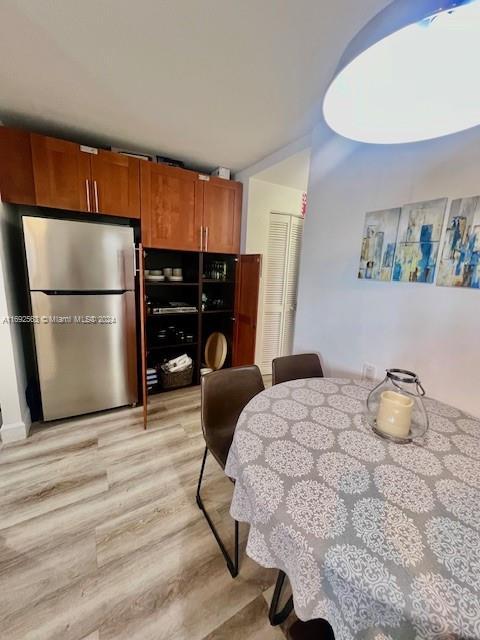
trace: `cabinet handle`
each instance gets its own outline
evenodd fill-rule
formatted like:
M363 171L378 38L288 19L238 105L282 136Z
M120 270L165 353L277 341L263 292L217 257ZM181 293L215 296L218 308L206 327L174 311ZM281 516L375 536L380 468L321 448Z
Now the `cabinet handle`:
M207 227L205 227L205 250L207 253L208 249L208 244L209 228Z
M99 208L98 193L97 181L95 179L94 184L94 190L95 206L97 214L99 212Z
M200 250L202 253L203 249L203 225L201 225L200 228Z
M86 193L87 211L91 213L90 193L90 190L89 181L87 178L85 181L86 189Z

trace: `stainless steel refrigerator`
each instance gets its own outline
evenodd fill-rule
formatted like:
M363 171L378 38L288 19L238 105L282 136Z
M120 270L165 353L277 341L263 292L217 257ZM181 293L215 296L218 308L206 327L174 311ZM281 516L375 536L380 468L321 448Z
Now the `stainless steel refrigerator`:
M133 229L122 226L24 216L23 222L39 381L44 421L56 419L137 403L135 283L135 253Z

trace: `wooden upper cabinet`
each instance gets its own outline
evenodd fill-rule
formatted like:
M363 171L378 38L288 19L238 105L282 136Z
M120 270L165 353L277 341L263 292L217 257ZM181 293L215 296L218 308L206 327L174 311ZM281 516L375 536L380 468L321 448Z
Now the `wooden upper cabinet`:
M30 137L29 132L0 126L0 196L2 201L20 204L35 204L35 192Z
M240 237L242 194L242 184L237 182L225 180L220 178L212 178L204 182L203 220L204 232L204 251L219 253L239 253L240 247Z
M48 207L80 211L91 211L91 201L88 196L91 188L89 184L90 174L90 154L85 153L80 150L80 145L75 143L35 134L31 134L32 153L36 199L36 204Z
M140 166L141 178L141 206L142 240L146 247L201 251L201 227L203 183L199 181L197 173L177 168L146 162L142 162Z
M140 164L141 160L120 154L98 149L98 153L89 155L91 164L92 211L101 213L133 218L140 218Z

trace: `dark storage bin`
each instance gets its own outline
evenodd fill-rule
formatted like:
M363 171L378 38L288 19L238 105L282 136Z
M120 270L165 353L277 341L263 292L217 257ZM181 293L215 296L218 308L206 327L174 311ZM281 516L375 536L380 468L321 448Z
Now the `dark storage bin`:
M190 367L182 371L178 372L164 372L160 366L159 370L162 386L165 389L170 389L182 387L187 386L192 384L193 374L193 362Z

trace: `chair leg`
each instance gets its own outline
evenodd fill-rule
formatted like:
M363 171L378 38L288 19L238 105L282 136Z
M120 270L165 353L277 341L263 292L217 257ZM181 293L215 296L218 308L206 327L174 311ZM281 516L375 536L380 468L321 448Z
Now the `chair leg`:
M277 611L286 575L283 571L279 571L269 611L269 621L272 626L276 626L282 624L289 616L293 609L293 596L290 597L281 611Z
M233 578L237 577L239 568L239 525L238 521L234 521L235 544L234 553L234 560L232 560L224 545L214 524L204 506L200 493L203 476L208 452L208 448L205 448L197 489L196 498L197 505L201 510L206 519L209 526L225 559L229 571Z

